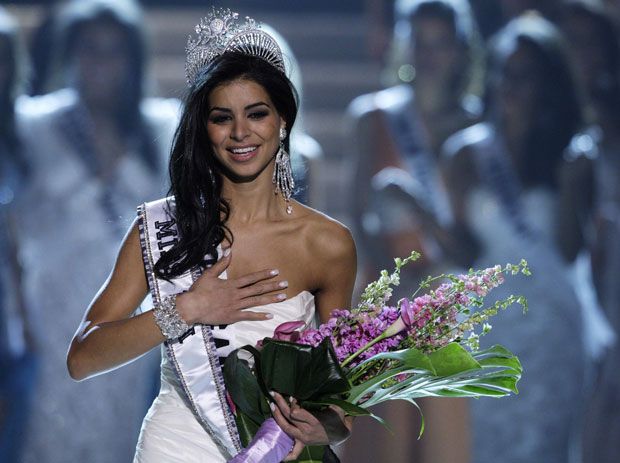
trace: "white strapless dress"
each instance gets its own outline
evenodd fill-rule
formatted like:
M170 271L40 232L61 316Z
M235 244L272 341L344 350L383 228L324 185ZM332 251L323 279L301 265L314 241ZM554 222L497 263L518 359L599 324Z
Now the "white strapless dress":
M189 406L185 402L183 389L162 347L161 380L161 388L158 396L153 403L143 421L133 463L212 463L225 462L227 458L200 423ZM223 327L215 327L213 331L219 356L223 357L235 349L248 344L254 346L257 341L273 335L275 328L283 322L302 320L309 326L315 327L315 310L314 297L309 291L304 291L287 300L258 307L252 309L273 313L273 319L259 322L253 321L244 321Z

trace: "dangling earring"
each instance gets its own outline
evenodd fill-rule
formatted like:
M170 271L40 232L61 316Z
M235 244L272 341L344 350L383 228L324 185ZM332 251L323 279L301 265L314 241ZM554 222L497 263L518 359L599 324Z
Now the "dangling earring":
M275 185L275 193L281 192L282 195L287 205L286 210L287 214L292 214L292 206L290 201L295 185L293 177L289 152L286 152L283 142L287 135L286 129L282 126L280 129L280 142L279 149L276 155L274 172L273 173L272 181Z

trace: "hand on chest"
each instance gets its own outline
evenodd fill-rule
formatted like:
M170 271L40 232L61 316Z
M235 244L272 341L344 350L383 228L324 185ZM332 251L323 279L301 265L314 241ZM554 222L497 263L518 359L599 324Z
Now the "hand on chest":
M227 271L228 278L237 278L255 272L268 269L279 269L279 278L288 282L286 293L289 298L305 290L313 292L316 288L316 280L313 263L310 257L310 250L305 246L302 235L288 231L282 232L275 232L255 231L251 229L242 230L238 228L233 231L234 240L232 247L232 259Z

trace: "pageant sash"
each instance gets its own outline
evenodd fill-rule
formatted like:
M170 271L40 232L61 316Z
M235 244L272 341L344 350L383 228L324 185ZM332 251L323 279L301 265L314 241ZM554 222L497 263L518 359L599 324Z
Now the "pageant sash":
M201 423L219 447L231 456L235 455L242 449L234 418L227 401L224 381L212 331L208 325L197 325L180 341L166 341L164 345L168 358L173 366L188 401ZM199 274L197 270L168 281L158 278L153 271L154 265L162 253L178 242L178 232L175 220L171 212L174 208L174 198L165 198L154 202L146 203L138 208L140 238L145 268L154 305L160 303L164 297L188 290Z

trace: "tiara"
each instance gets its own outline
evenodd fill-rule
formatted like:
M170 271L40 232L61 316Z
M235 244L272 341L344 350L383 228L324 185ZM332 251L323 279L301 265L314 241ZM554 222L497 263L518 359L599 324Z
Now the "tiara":
M192 86L200 69L225 53L230 52L238 52L260 58L284 73L285 69L282 51L274 38L262 30L257 22L247 16L244 24L238 23L238 13L223 8L217 9L213 8L211 13L199 21L195 28L197 36L194 40L190 34L187 42L185 71L188 85Z

